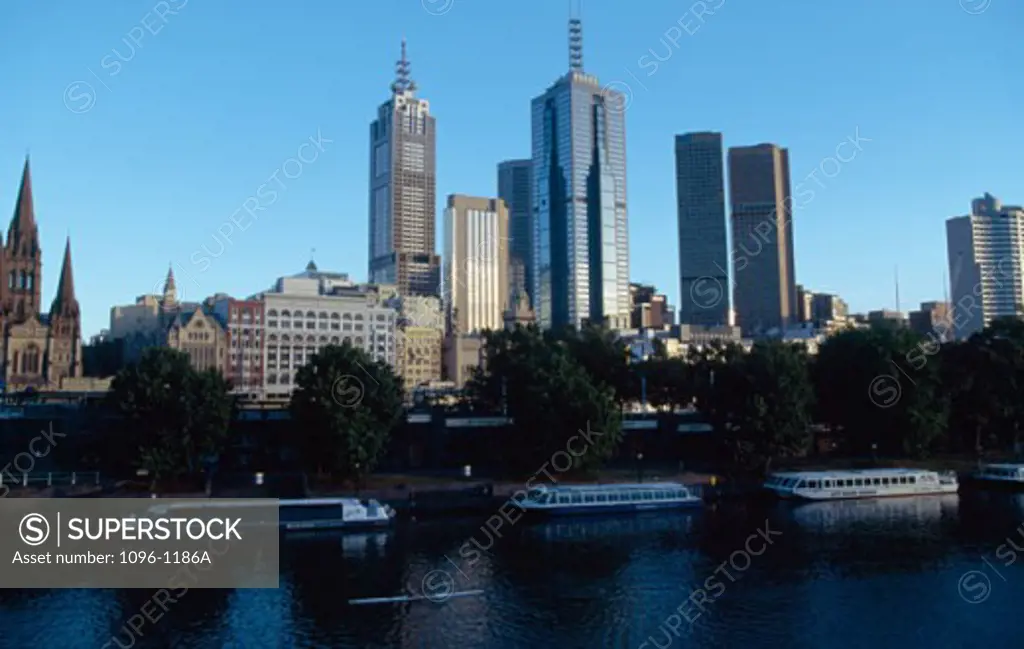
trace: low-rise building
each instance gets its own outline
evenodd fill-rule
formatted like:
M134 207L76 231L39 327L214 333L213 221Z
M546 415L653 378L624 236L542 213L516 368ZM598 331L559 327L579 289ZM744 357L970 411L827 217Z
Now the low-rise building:
M199 371L204 371L212 369L224 374L227 357L227 334L217 318L206 312L199 305L190 313L177 312L166 333L166 346L187 353L193 368Z
M265 333L264 304L258 300L240 300L219 293L211 299L210 310L226 331L226 344L229 351L224 366L225 377L231 384L233 393L249 399L257 400L262 398L264 385L264 355Z

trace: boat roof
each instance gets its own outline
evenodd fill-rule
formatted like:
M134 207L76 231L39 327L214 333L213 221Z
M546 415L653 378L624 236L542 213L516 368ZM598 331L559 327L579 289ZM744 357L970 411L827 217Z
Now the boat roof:
M936 474L936 471L924 469L896 468L880 468L876 469L854 469L822 471L782 472L772 473L770 477L799 478L844 477L850 477L908 475Z
M197 498L192 502L160 502L160 499L153 499L151 509L161 509L165 510L180 509L213 508L262 507L269 506L274 499L222 499L211 501ZM283 499L276 501L280 507L290 506L352 506L364 504L357 498L317 498L315 499Z
M984 464L982 468L985 469L1008 469L1013 470L1020 469L1024 469L1024 464L1016 463L996 463L992 464Z
M685 488L685 485L678 483L605 483L607 484L585 485L540 485L532 488L537 489L556 491L583 491L606 490L612 489L619 490L662 489L676 489Z

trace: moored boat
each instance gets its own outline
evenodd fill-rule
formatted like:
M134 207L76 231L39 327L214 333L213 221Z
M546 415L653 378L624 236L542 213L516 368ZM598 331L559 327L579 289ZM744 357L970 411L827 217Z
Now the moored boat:
M394 509L373 499L361 500L354 498L317 498L313 499L292 499L279 501L278 524L281 529L287 531L299 531L378 528L392 525L395 515ZM205 510L218 507L226 508L267 507L266 500L236 500L217 502L198 500L189 503L179 502L155 505L149 509L155 513L181 513L190 510Z
M979 488L993 489L1024 490L1024 464L1004 463L995 463L991 464L983 464L979 469L968 476L966 482Z
M594 514L645 511L696 507L703 504L701 497L685 485L677 483L640 483L630 484L545 486L532 488L519 504L526 512L549 515Z
M763 487L781 497L808 500L833 500L957 493L959 485L955 474L915 469L893 468L859 470L788 472L771 474Z

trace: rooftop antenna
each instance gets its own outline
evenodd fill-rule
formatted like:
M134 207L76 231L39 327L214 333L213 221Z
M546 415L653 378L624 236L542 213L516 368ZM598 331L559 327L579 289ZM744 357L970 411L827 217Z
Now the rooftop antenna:
M575 12L573 9L572 0L570 0L569 41L569 62L571 71L583 72L583 51L582 22L580 17L582 10L582 0L578 0L578 4Z
M901 312L900 311L900 302L899 287L898 268L898 264L894 268L895 291L896 309L897 313Z
M391 87L393 93L397 94L407 92L411 92L416 90L416 84L411 78L411 63L407 57L407 43L404 35L401 42L401 59L396 62L396 78Z
M942 278L944 303L947 305L949 304L949 284L947 280L946 270L947 269L943 268L943 280Z

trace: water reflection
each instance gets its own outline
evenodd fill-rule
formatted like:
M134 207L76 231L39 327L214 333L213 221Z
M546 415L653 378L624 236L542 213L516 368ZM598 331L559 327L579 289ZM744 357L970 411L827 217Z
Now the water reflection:
M937 523L944 517L954 517L958 516L959 498L957 494L943 495L890 498L842 500L834 501L790 504L785 502L782 506L792 506L792 519L803 527L831 532L847 532L859 529L871 529L916 526L929 526Z

